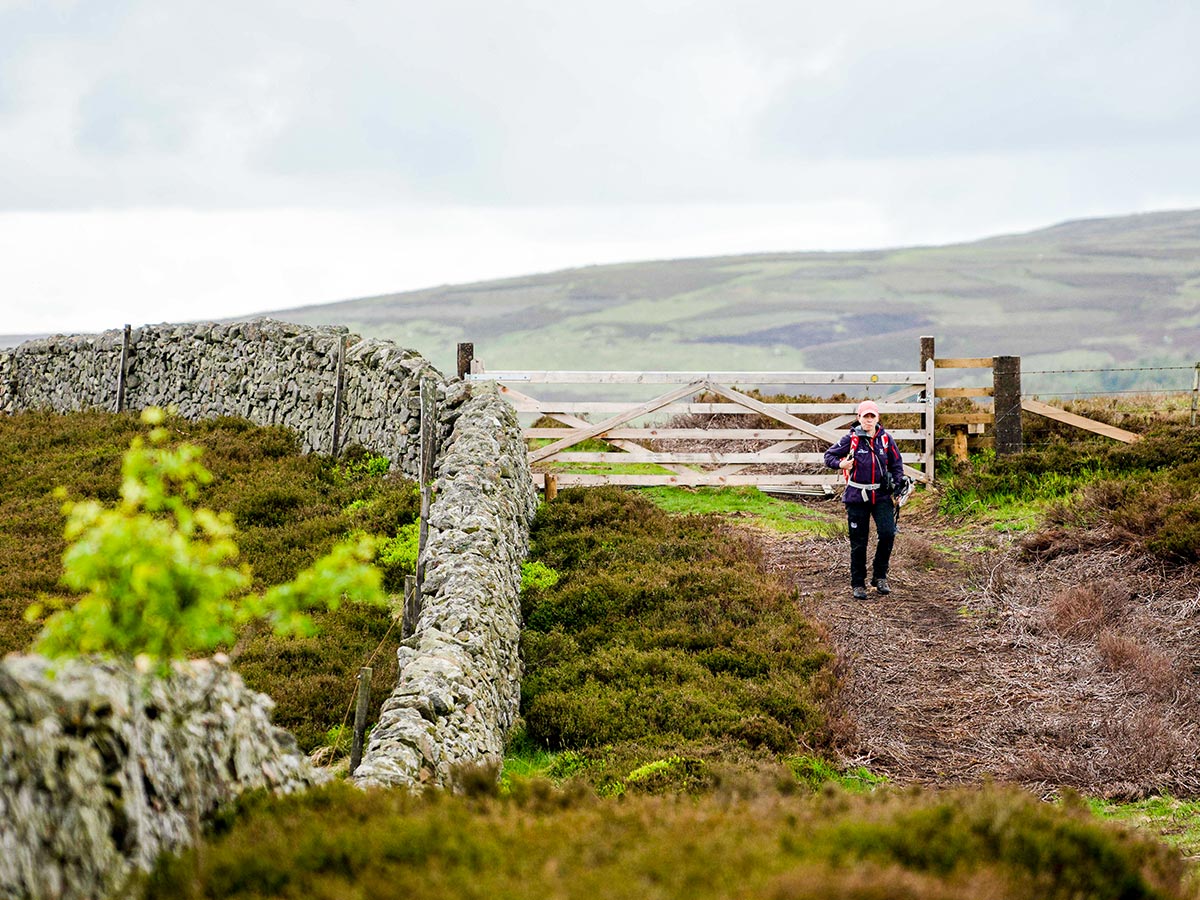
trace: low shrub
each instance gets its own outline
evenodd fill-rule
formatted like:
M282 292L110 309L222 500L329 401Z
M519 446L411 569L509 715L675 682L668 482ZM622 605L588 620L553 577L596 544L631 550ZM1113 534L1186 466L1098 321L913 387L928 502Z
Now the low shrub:
M352 479L338 473L339 461L318 454L300 455L296 435L278 426L264 427L229 417L197 422L171 418L166 424L174 438L199 445L213 481L202 488L196 500L208 508L250 513L236 535L241 559L254 569L253 591L287 582L354 530L390 538L418 516L419 499L415 484L395 474L380 475L378 461ZM0 626L0 654L27 650L36 635L36 626L24 620L24 610L44 594L69 600L72 595L59 584L64 549L60 503L52 493L61 484L69 497L113 501L119 496L121 455L134 436L148 433L135 415L94 412L70 413L26 412L0 418ZM358 668L374 656L371 694L373 718L395 682L397 633L388 609L345 606L313 616L322 638L284 641L251 627L238 636L236 667L251 687L271 695L276 702L275 723L294 732L306 752L320 746L328 729L342 723L354 694ZM287 497L276 512L263 495L271 490Z
M1009 790L856 796L836 790L814 796L761 796L745 802L716 796L691 800L645 795L626 787L618 803L578 789L557 790L543 779L518 779L506 798L483 792L457 798L438 791L417 797L402 791L363 791L340 783L288 798L248 797L205 844L179 857L164 857L144 885L147 899L184 896L282 898L353 896L457 897L668 898L914 898L984 897L999 900L1036 897L1046 900L1186 900L1182 859L1177 852L1094 819L1081 805L1053 806ZM631 787L660 779L704 777L702 760L682 756L657 758L627 775Z
M1014 503L1034 503L1045 509L1046 524L1094 530L1106 525L1116 536L1172 563L1185 564L1200 561L1200 428L1174 425L1155 429L1131 445L1097 441L1072 445L1060 440L1043 448L1009 456L982 454L945 472L939 508L945 515L972 515Z
M1162 651L1147 644L1135 637L1112 630L1104 630L1097 638L1096 647L1102 663L1107 669L1122 672L1147 693L1156 699L1165 699L1181 686L1181 678L1168 655Z
M376 561L383 574L385 589L394 592L402 592L404 587L404 577L416 574L419 551L419 523L412 522L400 526L394 537L380 543Z
M1052 597L1046 606L1049 625L1057 632L1066 636L1079 635L1094 635L1105 629L1114 627L1121 621L1132 598L1127 587L1116 581L1102 580L1069 586Z
M239 499L233 510L234 521L238 528L258 527L273 528L281 526L293 516L296 510L302 506L305 498L303 492L292 486L272 486L258 488Z
M798 746L827 747L829 736L822 706L829 688L831 655L799 612L794 595L762 576L749 546L731 537L714 517L670 517L634 493L607 488L566 490L540 511L533 528L531 560L559 572L558 582L528 586L521 597L525 624L521 647L527 672L522 685L522 712L529 738L545 748L581 750L650 741L658 749L677 748L681 757L696 756L692 749L732 744L774 755L794 751ZM605 767L595 772L597 779L614 775Z

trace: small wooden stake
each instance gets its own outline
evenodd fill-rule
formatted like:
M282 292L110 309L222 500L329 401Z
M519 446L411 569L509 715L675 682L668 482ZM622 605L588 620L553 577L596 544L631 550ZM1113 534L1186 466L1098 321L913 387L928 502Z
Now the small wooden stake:
M968 460L968 425L951 425L949 427L952 437L951 451L953 458L957 461L964 462Z
M125 408L127 370L131 336L131 327L128 323L124 327L122 347L118 374L117 389L116 412L123 412Z
M345 340L344 336L339 336L337 349L336 374L332 430L331 451L331 456L337 457L339 450L341 422L341 411L344 382L344 362Z
M419 586L416 577L412 575L406 575L404 579L404 599L402 613L401 629L402 639L412 636L415 632L421 610L421 596Z
M369 667L363 667L359 669L358 680L353 739L349 771L351 775L356 771L362 759L367 715L369 706L370 684L373 669Z

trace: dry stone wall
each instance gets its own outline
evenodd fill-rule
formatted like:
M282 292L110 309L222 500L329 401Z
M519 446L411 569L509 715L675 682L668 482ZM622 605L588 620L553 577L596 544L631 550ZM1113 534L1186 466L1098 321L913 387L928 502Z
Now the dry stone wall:
M442 380L436 369L418 354L387 341L360 338L339 327L308 327L264 319L243 323L145 326L131 331L125 381L125 409L174 406L188 420L237 415L259 424L281 424L299 433L304 452L333 450L334 399L337 393L339 344L345 343L339 447L356 443L385 455L407 475L416 475L418 463L419 385L422 376ZM9 413L30 409L72 410L116 409L124 334L120 329L96 335L61 336L29 341L0 354L0 412Z
M288 732L270 725L271 699L246 688L240 677L216 661L179 664L167 679L114 663L62 662L51 673L47 659L34 656L11 656L0 662L0 897L92 900L119 895L137 869L148 871L160 852L177 850L192 842L202 819L246 790L261 788L290 792L307 788L320 780Z
M442 407L447 430L436 465L436 498L428 516L429 537L425 547L422 610L413 636L404 641L398 652L399 685L386 702L355 777L361 785L453 784L457 767L500 762L506 734L518 714L521 672L519 656L521 563L528 551L529 527L537 503L517 416L492 383L449 385Z
M174 405L187 418L234 415L296 429L308 450L329 450L338 341L346 339L342 444L356 443L387 456L409 476L418 474L421 379L432 379L439 396L436 495L427 518L422 609L414 634L398 649L400 678L372 735L355 780L361 785L453 785L458 766L498 761L519 706L520 565L525 556L536 498L517 416L493 384L445 383L423 357L386 342L359 339L335 328L316 329L264 320L240 325L161 326L134 331L127 380L128 408ZM0 897L117 897L130 873L150 865L160 851L177 849L193 839L199 820L248 787L300 790L317 779L289 736L269 723L270 699L250 691L224 666L197 662L181 668L168 684L111 663L70 662L48 679L45 659L12 656L0 663ZM114 407L123 334L116 332L29 342L0 355L0 413L45 407L61 411Z

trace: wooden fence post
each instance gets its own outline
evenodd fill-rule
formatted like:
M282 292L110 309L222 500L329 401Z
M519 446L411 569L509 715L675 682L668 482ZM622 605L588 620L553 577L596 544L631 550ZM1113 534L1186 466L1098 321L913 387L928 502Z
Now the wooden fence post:
M131 327L128 323L124 325L122 348L118 374L117 389L116 412L123 412L125 408L127 370L131 337Z
M933 392L923 388L918 397L926 405L921 417L921 428L925 433L924 450L926 461L923 467L931 480L934 472L934 431L936 426L935 407L936 400ZM935 357L935 336L921 336L919 340L920 350L920 359L919 370L927 373L927 378L932 376Z
M370 684L373 669L369 667L361 667L358 674L356 705L352 746L349 772L352 776L361 762L365 735L366 721L369 704Z
M919 370L924 371L928 360L935 358L935 336L921 336L919 340L920 342L920 359Z
M1023 449L1021 410L1021 385L1020 356L995 356L993 360L993 389L996 454L1020 453Z
M341 421L341 411L344 382L344 362L345 340L344 336L339 336L338 340L336 366L336 373L332 430L331 455L336 458L339 452Z
M466 342L457 343L457 370L458 378L462 379L471 372L471 364L474 357L474 343Z
M1196 426L1198 401L1200 401L1200 361L1195 364L1192 394L1191 409L1191 425Z

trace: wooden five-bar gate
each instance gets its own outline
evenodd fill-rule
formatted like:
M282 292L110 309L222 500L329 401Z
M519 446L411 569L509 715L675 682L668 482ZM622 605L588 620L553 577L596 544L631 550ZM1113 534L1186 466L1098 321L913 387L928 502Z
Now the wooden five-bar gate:
M833 390L843 394L860 394L869 385L882 415L919 414L921 427L888 430L901 448L906 471L917 480L928 482L933 478L934 430L931 401L934 395L933 362L927 362L924 371L767 372L696 372L484 371L480 360L472 360L462 377L472 381L493 381L525 420L552 420L558 427L529 424L523 435L531 441L530 458L537 486L543 486L551 464L607 464L608 472L553 471L557 485L754 485L761 488L809 486L824 491L843 480L841 475L823 467L823 453L854 420L858 399L777 403L765 402L746 393L745 388L786 388L790 394ZM587 400L534 397L549 386L591 386ZM596 395L614 388L627 396L640 385L654 388L649 399L597 399ZM733 426L726 417L754 417L753 425ZM605 449L582 450L577 446L587 441L601 441ZM694 423L715 416L723 417L716 428ZM658 472L629 472L632 463ZM809 419L816 414L825 419L818 423Z
M654 371L486 371L469 343L459 344L458 376L470 381L493 381L523 417L536 484L542 488L550 477L556 485L754 485L764 489L829 492L843 476L823 467L823 453L854 422L857 403L867 396L876 401L883 417L907 414L918 427L887 427L900 448L907 473L920 482L931 483L934 477L935 423L949 432L948 448L954 458L965 459L970 445L993 447L999 454L1022 451L1022 411L1030 412L1121 441L1137 441L1138 435L1021 396L1020 357L935 358L933 337L920 338L920 367L914 371L776 372L750 371L698 372ZM940 370L985 370L990 370L990 384L967 387L936 387L934 374ZM840 399L771 403L746 393L750 386L813 396L832 394ZM990 404L991 409L935 413L935 402L958 399ZM653 396L629 399L638 390ZM753 418L750 424L736 425L738 418Z

